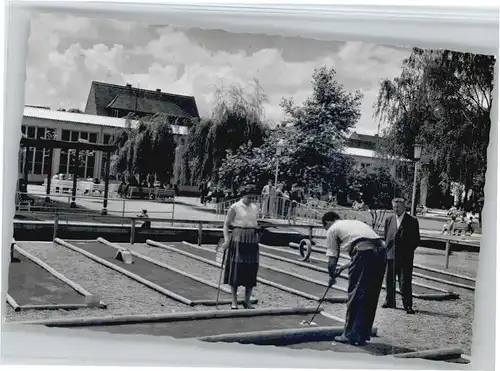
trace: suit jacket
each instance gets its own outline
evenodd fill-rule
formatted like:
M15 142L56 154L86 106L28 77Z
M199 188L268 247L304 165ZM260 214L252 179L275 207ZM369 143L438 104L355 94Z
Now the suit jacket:
M385 219L384 235L386 246L387 259L407 260L405 258L413 259L414 252L420 242L420 236L418 219L406 213L405 213L399 228L397 228L397 219L395 213Z

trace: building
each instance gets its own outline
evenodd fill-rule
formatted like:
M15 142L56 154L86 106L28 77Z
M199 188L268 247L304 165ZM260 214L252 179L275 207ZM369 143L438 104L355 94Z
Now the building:
M133 87L129 84L123 86L94 81L92 81L84 113L90 115L120 118L123 118L130 114L134 114L138 118L157 113L162 113L178 119L178 124L188 126L192 118L199 118L199 114L194 97L165 93L158 89L152 91Z
M51 138L67 141L77 141L81 139L86 140L92 143L108 144L112 135L121 129L137 126L137 121L128 119L62 111L56 111L38 107L25 106L22 124L22 133L29 138ZM28 183L43 183L48 175L48 151L41 148L31 148L20 153L19 164L20 178L24 172L24 166L28 166ZM105 154L98 152L85 154L83 173L85 178L101 178L104 173ZM71 163L68 151L55 148L52 163L52 176L56 174L70 174ZM188 132L188 127L180 125L172 125L176 142L182 144Z
M183 144L184 138L193 119L199 119L199 114L194 97L164 93L159 89L152 91L133 87L129 84L123 86L93 81L90 88L84 113L60 110L54 111L47 107L25 105L22 126L22 134L29 138L53 138L65 141L73 141L86 140L92 143L108 144L112 135L119 130L137 125L136 119L157 113L165 114L175 119L176 124L172 126L175 137L176 143ZM24 174L24 166L28 166L28 183L43 183L48 174L48 151L41 148L31 148L20 153L20 174ZM101 178L104 173L105 153L86 153L84 161L85 165L81 171L84 178ZM52 175L57 174L70 175L72 166L70 153L66 150L55 149L52 161Z
M377 152L377 148L382 144L385 139L377 135L360 134L354 131L349 138L345 149L345 153L353 158L355 162L355 166L359 169L368 169L366 170L374 169L378 167L388 167L392 175L396 178L397 172L397 161L391 158L383 157Z

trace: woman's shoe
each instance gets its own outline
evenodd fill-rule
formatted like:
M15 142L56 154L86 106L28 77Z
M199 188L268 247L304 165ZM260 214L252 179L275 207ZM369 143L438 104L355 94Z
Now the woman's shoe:
M343 335L339 336L334 337L334 341L338 343L344 344L355 345L356 343L356 342L351 340L347 338Z
M232 304L231 309L231 310L235 310L239 309L238 306L233 306Z
M254 309L254 308L251 304L243 303L243 307L246 309Z

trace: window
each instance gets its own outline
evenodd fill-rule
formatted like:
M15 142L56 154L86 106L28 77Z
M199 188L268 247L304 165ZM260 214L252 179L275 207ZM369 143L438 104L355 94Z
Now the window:
M90 133L89 140L89 142L93 143L97 143L97 133Z
M71 141L73 142L77 142L79 138L79 134L81 134L77 131L71 131Z
M80 132L80 139L88 140L89 138L89 133L87 132Z
M29 126L27 129L27 137L30 138L35 138L36 136L36 128L32 126Z
M46 132L45 128L43 128L39 127L38 129L37 127L37 132L36 137L39 138L45 138L45 132Z
M109 144L111 140L111 135L108 134L104 134L103 143L104 144Z
M117 110L113 110L112 113L113 118L114 117L118 117L119 115L119 111Z
M62 130L62 140L65 141L70 141L70 137L71 135L69 130Z

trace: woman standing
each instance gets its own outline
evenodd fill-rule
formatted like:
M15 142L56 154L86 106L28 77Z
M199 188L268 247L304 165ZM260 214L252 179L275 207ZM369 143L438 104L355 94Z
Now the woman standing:
M245 187L240 193L241 199L230 206L223 229L224 237L224 247L226 254L224 276L224 284L231 285L232 297L232 304L231 309L238 309L237 291L239 286L245 287L245 299L243 307L247 309L252 309L251 300L252 291L257 282L257 276L259 265L259 246L258 209L251 199L251 195L255 193L251 187ZM230 229L232 226L232 233L230 236Z

